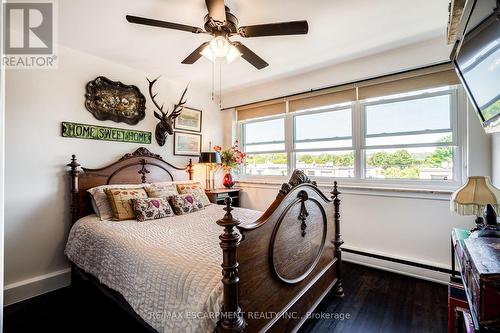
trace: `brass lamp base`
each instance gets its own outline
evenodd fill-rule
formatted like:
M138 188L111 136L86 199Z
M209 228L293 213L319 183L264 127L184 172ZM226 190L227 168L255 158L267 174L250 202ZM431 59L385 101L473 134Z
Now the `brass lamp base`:
M205 178L206 182L205 186L206 190L207 190L211 191L215 189L215 185L214 174L213 169L214 171L214 165L212 164L207 164L206 167L206 176Z

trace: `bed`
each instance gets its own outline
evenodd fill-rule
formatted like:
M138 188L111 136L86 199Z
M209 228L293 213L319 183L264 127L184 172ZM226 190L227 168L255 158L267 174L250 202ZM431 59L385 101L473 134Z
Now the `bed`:
M231 207L231 199L226 199L225 207L212 204L200 212L139 223L135 221L102 221L94 215L87 189L106 184L138 184L155 182L193 180L193 161L183 168L176 167L142 147L106 166L98 169L82 168L73 154L69 168L71 183L71 212L73 225L69 235L66 253L72 264L73 283L83 280L91 282L135 317L150 331L167 332L292 332L297 330L322 299L330 292L339 297L343 296L341 273L340 199L337 184L332 187L332 199L327 198L303 172L295 170L289 182L283 184L273 203L263 212Z

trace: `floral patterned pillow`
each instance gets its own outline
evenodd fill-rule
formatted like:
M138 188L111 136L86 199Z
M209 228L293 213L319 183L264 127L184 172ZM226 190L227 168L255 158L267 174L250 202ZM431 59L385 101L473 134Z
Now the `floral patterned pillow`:
M197 196L204 206L210 205L210 201L205 192L202 186L199 182L194 182L196 183L187 183L177 184L177 189L180 194L197 194Z
M189 194L183 194L171 196L169 199L169 201L176 215L183 215L198 211L204 208L203 204L196 194L187 193Z
M134 211L136 214L138 221L142 222L148 220L158 219L173 216L174 214L172 208L168 202L166 198L149 198L145 199L142 198L138 199L131 199L131 203Z
M143 188L135 189L126 189L115 188L111 189L106 189L104 190L109 200L112 210L112 216L113 220L117 221L135 219L135 213L130 202L131 199L146 198L148 197L146 192Z

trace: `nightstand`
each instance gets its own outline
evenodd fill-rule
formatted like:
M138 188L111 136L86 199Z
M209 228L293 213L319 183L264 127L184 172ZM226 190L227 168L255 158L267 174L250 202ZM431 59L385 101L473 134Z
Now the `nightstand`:
M224 199L227 197L231 197L233 201L232 202L232 206L235 207L239 207L239 201L240 189L236 188L229 189L221 188L220 189L210 190L205 190L205 192L209 199L211 203L215 203L221 205L225 204L224 203Z

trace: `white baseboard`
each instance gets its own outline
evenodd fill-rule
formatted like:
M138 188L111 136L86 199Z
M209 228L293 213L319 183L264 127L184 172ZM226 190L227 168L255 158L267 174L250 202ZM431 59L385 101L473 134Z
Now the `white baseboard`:
M69 286L71 282L71 269L67 268L62 270L39 276L7 285L4 288L4 306L10 305L45 293L64 287Z
M425 280L426 280L442 284L448 284L450 275L446 273L425 269L389 261L346 252L342 252L342 260L344 261L362 265L378 269L392 272ZM403 260L413 261L407 258ZM442 265L434 264L434 265L439 267ZM397 259L403 259L402 257Z

